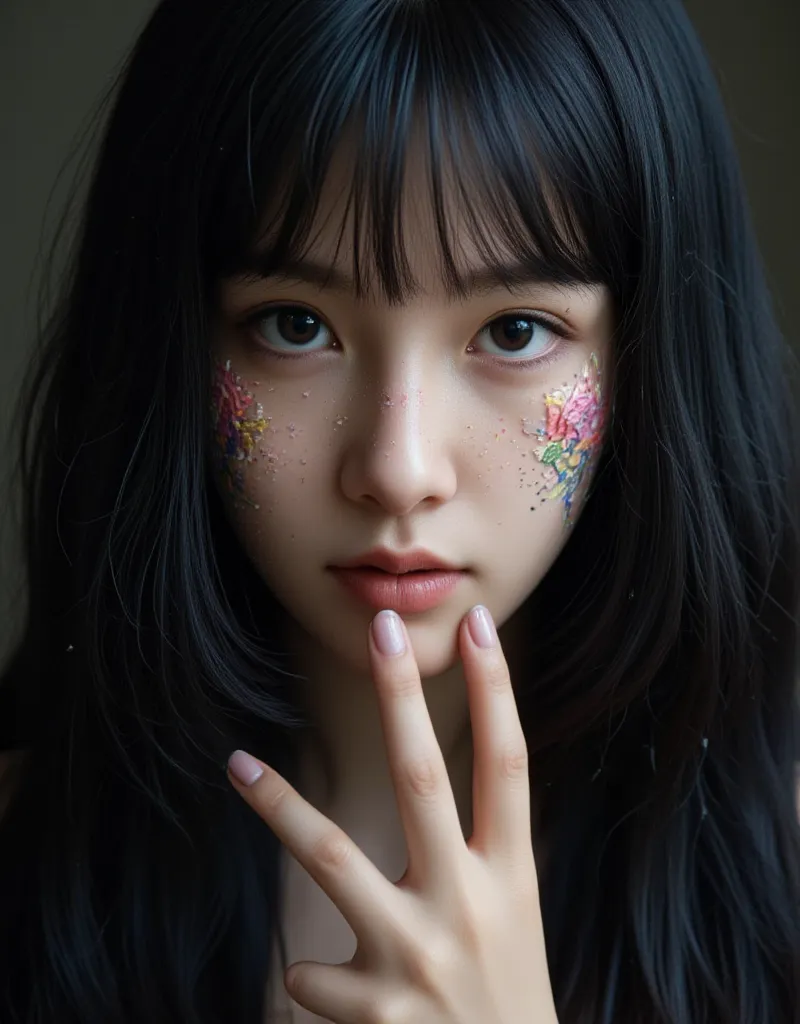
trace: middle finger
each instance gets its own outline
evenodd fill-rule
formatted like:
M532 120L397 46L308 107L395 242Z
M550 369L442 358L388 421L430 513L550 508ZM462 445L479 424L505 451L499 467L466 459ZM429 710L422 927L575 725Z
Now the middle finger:
M410 876L428 878L433 884L443 886L452 881L456 856L466 848L456 804L441 749L437 740L423 692L418 668L403 621L394 611L384 610L372 620L368 645L373 674L376 681L380 715L390 771L394 784L408 849Z

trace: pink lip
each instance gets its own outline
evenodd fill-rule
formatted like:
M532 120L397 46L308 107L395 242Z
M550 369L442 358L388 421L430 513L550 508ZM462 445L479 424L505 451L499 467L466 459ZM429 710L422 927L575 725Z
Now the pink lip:
M370 567L379 569L391 574L398 575L417 570L432 571L436 570L457 571L462 567L446 561L428 550L421 548L400 552L381 547L379 547L352 558L337 562L336 568L353 568Z
M371 567L349 568L332 567L331 570L342 585L358 599L378 610L392 609L402 614L426 611L439 605L454 591L458 584L467 574L463 571L435 570L396 575Z

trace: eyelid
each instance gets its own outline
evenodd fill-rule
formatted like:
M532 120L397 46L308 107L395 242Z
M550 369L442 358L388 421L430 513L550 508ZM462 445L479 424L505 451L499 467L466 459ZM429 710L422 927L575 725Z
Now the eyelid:
M561 319L544 311L516 308L496 313L484 322L475 334L480 334L496 321L505 317L518 316L529 319L543 326L562 339L569 341L576 337L576 332L565 324ZM248 327L264 319L270 314L283 309L295 309L306 310L322 322L335 338L335 334L324 316L305 301L281 301L273 300L246 313L237 320L239 326ZM557 356L548 354L528 359L516 359L483 353L486 359L504 367L521 368L545 365ZM325 351L324 349L293 353L274 349L265 348L264 351L276 358L297 359L310 358ZM562 347L558 345L554 347L557 355Z
M478 330L483 330L494 321L503 317L518 315L545 320L549 326L567 338L575 337L576 331L555 314L531 308L513 307L494 314L485 321ZM326 316L305 301L279 301L273 300L268 303L260 305L238 317L239 324L245 325L265 316L269 312L285 308L307 309L311 312L328 326Z

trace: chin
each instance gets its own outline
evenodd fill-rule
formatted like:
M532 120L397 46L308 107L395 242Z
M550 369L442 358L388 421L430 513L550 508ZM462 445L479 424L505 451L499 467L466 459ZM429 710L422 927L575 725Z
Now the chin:
M458 644L458 628L463 612L452 621L448 618L434 617L429 613L404 618L421 678L426 679L440 675L451 669L460 659ZM363 635L356 638L349 634L350 630L345 627L331 635L324 631L315 631L320 644L344 662L351 670L366 674L370 673L367 632L372 616L371 613L363 627Z
M458 644L458 632L461 615L452 623L426 622L424 617L409 617L405 622L411 641L421 678L426 679L440 675L452 668L460 659Z

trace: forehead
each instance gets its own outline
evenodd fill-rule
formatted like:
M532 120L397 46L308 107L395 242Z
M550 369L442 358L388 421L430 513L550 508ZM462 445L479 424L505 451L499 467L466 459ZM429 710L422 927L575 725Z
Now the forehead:
M431 186L428 164L423 146L418 143L408 150L402 185L398 193L396 219L399 248L410 275L421 293L431 293L441 288L443 248L440 232L444 232L458 270L465 274L472 268L481 266L483 261L466 223L463 207L458 201L456 183L449 168L443 168L443 186L438 220ZM340 145L332 161L320 197L320 206L311 235L314 240L313 254L327 264L337 263L351 271L355 252L369 252L369 238L374 229L369 216L348 202L355 168L347 145ZM366 266L369 291L375 290ZM504 251L503 256L511 259L511 251Z
M450 159L443 159L433 175L429 149L418 126L409 141L392 195L387 197L385 177L369 178L374 169L366 165L351 131L345 132L332 153L298 252L293 244L291 257L275 260L278 271L300 269L303 276L315 281L322 279L321 268L331 271L324 282L348 291L356 277L365 296L372 297L380 290L375 272L383 260L398 260L405 296L439 294L444 290L452 301L472 293L539 280L548 283L574 284L568 273L556 269L536 247L519 211L509 213L509 201L491 204L481 197L486 190L471 180L469 167L462 166L456 175ZM276 197L266 213L257 244L257 251L268 255L279 230L284 199Z

